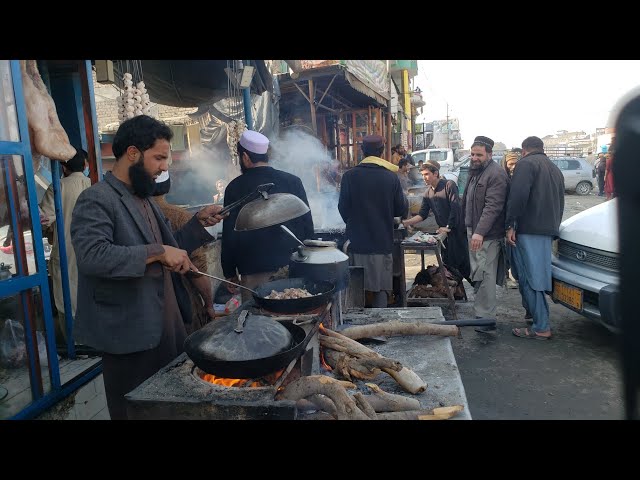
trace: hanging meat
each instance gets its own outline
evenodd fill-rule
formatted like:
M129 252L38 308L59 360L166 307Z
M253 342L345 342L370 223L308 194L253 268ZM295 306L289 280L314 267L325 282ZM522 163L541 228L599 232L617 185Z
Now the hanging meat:
M70 144L68 136L60 123L54 102L49 93L39 73L35 60L20 60L29 131L31 139L33 155L44 155L50 159L65 162L71 159L76 153L75 148Z

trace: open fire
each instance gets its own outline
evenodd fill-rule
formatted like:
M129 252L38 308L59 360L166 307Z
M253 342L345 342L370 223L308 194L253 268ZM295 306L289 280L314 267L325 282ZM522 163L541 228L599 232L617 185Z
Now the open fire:
M205 381L213 384L226 387L247 388L256 388L274 385L285 371L284 369L264 376L258 379L239 379L218 377L212 374L206 373L199 369L196 369L199 377L200 378Z

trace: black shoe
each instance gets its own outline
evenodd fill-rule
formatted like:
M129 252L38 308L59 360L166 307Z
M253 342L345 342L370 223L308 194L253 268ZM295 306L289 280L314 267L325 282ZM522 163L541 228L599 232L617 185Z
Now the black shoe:
M476 327L474 330L479 333L488 333L493 332L497 330L497 326L494 325L490 326Z

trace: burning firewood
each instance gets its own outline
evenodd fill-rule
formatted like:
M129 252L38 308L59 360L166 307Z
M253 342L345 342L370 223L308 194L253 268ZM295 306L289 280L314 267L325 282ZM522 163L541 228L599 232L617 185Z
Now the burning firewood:
M341 331L342 335L354 340L379 336L427 335L456 336L459 334L459 328L454 325L440 325L414 322L416 323L396 321L390 321L364 325L353 326Z
M384 358L376 352L353 340L337 332L323 328L322 331L325 335L319 335L320 343L322 347L342 351L352 356L360 358ZM404 366L398 371L394 369L383 367L382 370L387 373L405 390L410 393L415 394L420 393L426 390L426 385L416 373ZM340 340L340 342L331 342L327 337Z
M369 403L374 409L377 412L393 412L415 410L419 410L421 407L420 402L416 399L386 392L377 385L372 383L367 383L366 385L373 393L366 397Z
M370 418L359 409L354 399L346 392L346 388L355 388L355 385L349 382L340 381L324 375L314 375L310 376L302 377L288 385L278 394L278 399L295 401L317 394L321 394L331 399L335 405L337 420L345 420L349 419L358 420L366 420Z

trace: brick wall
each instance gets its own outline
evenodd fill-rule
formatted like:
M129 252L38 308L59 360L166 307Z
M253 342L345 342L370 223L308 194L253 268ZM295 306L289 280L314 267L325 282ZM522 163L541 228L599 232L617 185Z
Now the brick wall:
M93 81L96 105L96 112L99 132L106 131L108 126L112 127L119 122L118 117L117 96L120 94L113 84L101 84L96 81L96 75L93 71ZM153 109L152 112L155 110L159 119L164 120L171 121L171 123L191 123L187 114L195 112L198 108L186 108L155 104L151 105L157 105L157 109ZM108 130L115 130L115 128L109 128Z

